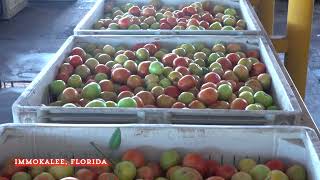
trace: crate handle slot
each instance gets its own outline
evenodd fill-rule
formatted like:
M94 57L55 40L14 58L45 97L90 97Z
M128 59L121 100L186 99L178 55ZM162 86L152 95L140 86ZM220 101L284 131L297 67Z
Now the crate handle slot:
M236 118L232 116L226 117L228 116L218 115L199 115L195 116L187 115L175 114L173 115L172 116L171 123L180 124L202 124L227 125L262 125L271 124L274 122L274 118L267 118L263 116L250 117L242 116L244 117L239 116L234 120L232 120Z
M94 123L98 124L103 123L137 123L139 122L139 118L137 114L138 113L132 112L126 113L120 112L106 113L102 112L98 113L82 112L59 112L45 111L41 110L43 111L38 111L38 115L37 115L40 122L55 123L80 123L78 124L90 123L90 124Z

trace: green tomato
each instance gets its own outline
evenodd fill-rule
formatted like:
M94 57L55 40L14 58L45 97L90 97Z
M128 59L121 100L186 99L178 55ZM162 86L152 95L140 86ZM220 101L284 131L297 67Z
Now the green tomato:
M173 50L172 49L172 53L174 53L178 55L179 56L185 56L186 54L186 50L182 48L177 48Z
M159 85L158 83L154 82L151 82L147 83L147 88L145 88L149 91L150 91L155 87Z
M163 74L165 77L169 77L167 76L174 70L172 69L174 68L170 67L166 66L168 67L164 67Z
M141 48L137 50L135 54L137 55L135 56L139 59L137 60L144 61L146 60L149 59L149 51L148 50L144 48Z
M171 85L171 81L169 79L165 78L164 78L159 82L160 86L163 86L161 87L165 88Z
M203 70L202 69L198 64L194 63L190 63L189 66L189 71L193 74L200 76L204 75L203 74Z
M77 107L75 104L71 103L66 103L68 104L65 104L61 107L73 107L71 108Z
M231 18L226 18L223 22L224 25L227 26L235 26L236 22L235 19Z
M140 25L140 28L144 30L148 29L149 27L150 26L146 23L142 22Z
M123 54L120 54L116 56L114 61L117 63L122 64L128 60L130 59L125 55Z
M227 31L231 31L236 30L231 26L224 26L222 29L222 30Z
M208 56L212 53L210 49L208 48L203 48L201 51L203 52Z
M183 45L179 46L185 50L187 54L194 54L196 50L195 51L195 47L191 44L181 44Z
M95 75L95 81L99 83L99 82L103 80L108 79L108 78L107 74L103 73L99 73Z
M55 96L57 96L61 94L66 87L66 85L64 81L60 80L55 80L49 85L50 93L51 93Z
M237 15L237 11L233 8L229 8L225 9L224 13L225 15L236 16Z
M80 88L82 84L82 80L80 76L76 74L73 74L73 75L69 77L68 82L67 81L68 86L75 88Z
M167 54L166 53L160 50L156 52L154 56L158 59L162 59L163 56Z
M222 65L221 64L217 62L215 62L211 63L211 65L209 67L209 68L211 71L215 68L217 68L222 69Z
M156 13L155 17L157 21L161 21L159 20L166 17L161 13Z
M87 103L85 107L106 107L106 105L104 101L100 100L96 100L98 99L90 101L88 104Z
M101 89L100 85L95 82L92 82L88 84L82 89L81 94L81 96L86 99L91 100L95 99L100 97Z
M113 56L114 55L116 51L114 47L110 45L109 46L108 44L103 47L103 52L109 55L109 56Z
M150 28L155 30L160 29L160 24L157 22L152 24L151 23Z
M264 108L259 105L255 104L250 104L244 109L247 110L264 110Z
M246 91L251 92L253 95L254 92L252 88L248 86L242 86L239 90L239 94Z
M232 87L230 85L226 84L223 84L219 86L218 89L218 96L219 100L221 100L228 101L232 95L233 91L232 92Z
M200 30L198 26L192 25L191 25L187 27L186 30Z
M207 60L208 57L207 57L206 53L202 52L196 52L194 55L193 59L200 59Z
M209 27L209 30L221 30L223 28L220 22L216 22L212 23Z
M180 102L181 102L185 104L190 104L194 99L195 101L195 97L193 93L189 92L183 92L179 95L178 100Z
M137 173L137 171L135 165L130 161L122 161L118 163L117 163L115 167L114 172L119 179L122 180L133 180Z
M206 64L205 60L201 59L197 59L193 62L199 65L201 67L205 67L206 65Z
M133 24L129 26L128 29L131 30L140 30L141 29L139 25L135 24Z
M118 105L118 107L130 108L134 108L137 107L137 103L136 102L133 98L129 97L124 97L126 98L121 98L123 99L119 100Z
M111 101L107 101L106 103L106 107L117 107L117 104L115 102Z
M266 108L272 105L273 104L273 100L272 96L271 96L263 91L257 91L254 95L254 99L256 103L258 103L262 105Z
M119 25L116 23L110 23L108 27L109 30L115 30L119 29Z
M164 65L160 62L159 61L155 61L151 63L149 67L149 72L152 74L160 75L162 74L164 69Z
M210 54L210 56L208 58L208 63L211 64L217 61L217 59L221 57L218 53L214 53Z
M242 98L246 100L248 104L253 104L254 102L254 97L252 93L248 91L243 91L245 92L241 92L239 95L239 98Z

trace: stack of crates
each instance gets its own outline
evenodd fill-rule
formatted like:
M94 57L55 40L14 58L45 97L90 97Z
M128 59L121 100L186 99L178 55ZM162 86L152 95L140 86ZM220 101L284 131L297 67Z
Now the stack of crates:
M53 58L16 102L13 106L13 112L14 122L29 123L39 122L68 123L113 123L117 122L124 123L163 123L186 124L236 124L240 125L251 124L261 125L266 124L272 125L273 124L292 125L299 124L302 114L301 108L296 98L279 65L278 57L266 36L264 36L263 29L250 3L246 0L231 0L225 1L213 0L212 3L236 9L239 15L246 23L246 29L229 31L227 30L165 30L161 29L133 30L126 30L122 29L110 30L103 27L95 31L93 27L99 20L105 18L105 10L106 4L104 0L98 0L91 10L86 14L76 27L74 31L75 35L69 38L60 49ZM271 75L271 88L270 92L276 105L279 106L279 110L246 111L219 109L210 109L198 110L194 109L142 108L137 109L109 108L63 108L55 106L43 106L51 103L52 99L49 95L48 86L53 81L57 74L61 65L70 54L71 50L77 46L84 47L86 43L92 43L101 46L108 44L114 46L118 46L122 45L130 47L140 43L143 44L157 42L162 47L167 47L171 50L180 44L201 42L206 44L210 48L215 44L221 42L225 44L235 43L241 44L243 48L259 51L261 61L266 65L266 72ZM176 1L163 0L162 3L168 6L178 6L182 2ZM111 3L113 7L117 6L120 7L127 3L126 1L118 0ZM131 1L142 6L148 4L148 1ZM185 4L191 4L197 1L190 0L183 3Z
M68 151L73 153L65 153L66 157L75 156L81 156L85 153L92 152L85 147L88 143L94 139L99 143L110 137L115 128L119 127L122 131L124 138L119 153L123 152L129 148L138 148L147 154L149 159L155 158L150 149L143 147L153 147L154 152L172 148L181 149L182 153L193 151L200 151L205 157L212 155L223 163L236 164L242 157L251 157L262 163L267 159L283 159L289 162L301 162L308 170L309 179L319 180L320 176L316 169L320 169L320 162L318 154L319 139L313 130L301 126L302 110L295 95L286 78L286 72L281 71L279 58L248 0L210 0L211 3L235 8L246 23L246 30L165 30L155 29L139 30L111 30L104 28L93 30L94 24L105 18L105 14L109 1L97 0L96 4L84 17L75 28L73 36L69 37L51 60L14 104L12 108L15 123L23 123L19 125L4 125L2 135L8 137L17 133L18 137L25 136L24 142L35 141L49 145L40 147L35 145L22 151L20 156L28 156L32 150L34 155L47 154L51 152L62 153ZM199 42L203 43L210 47L216 43L229 44L240 44L243 49L257 50L260 56L260 60L265 64L267 73L271 75L271 86L270 93L279 110L202 109L150 108L122 108L72 107L48 106L54 101L49 91L49 84L56 79L60 67L63 63L68 62L68 57L74 47L85 47L89 44L96 44L99 48L105 45L134 47L132 46L139 44L155 43L171 50L184 43L194 44ZM195 0L179 1L162 0L162 3L167 6L178 6L195 3ZM58 144L62 141L67 144L73 143L71 151L59 146L51 148L52 144ZM128 2L123 0L115 0L111 5L120 7ZM148 5L148 1L134 0L129 2L141 6ZM11 151L11 156L20 152ZM0 146L4 152L7 147ZM5 142L15 144L12 140ZM170 138L170 142L166 143Z

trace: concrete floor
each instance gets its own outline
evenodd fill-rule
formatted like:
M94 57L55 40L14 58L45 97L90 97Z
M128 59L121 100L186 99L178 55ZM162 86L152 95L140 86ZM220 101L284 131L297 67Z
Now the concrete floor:
M94 0L80 0L75 2L30 2L27 8L26 8L11 20L7 21L0 21L0 52L1 64L0 79L8 81L32 80L51 57L68 37L73 34L73 30L76 25L82 18L85 14L94 4Z
M94 4L94 0L80 0L73 2L50 2L30 1L29 6L12 19L8 21L0 21L0 81L31 81L41 70L41 69L59 48L69 35L73 35L73 30L76 25L85 14ZM320 126L320 113L319 109L320 91L320 24L319 20L320 16L320 7L318 2L315 7L314 18L314 23L312 37L312 44L310 50L310 55L308 77L307 91L305 101L312 115ZM0 89L0 110L1 116L0 123L8 122L12 122L11 110L11 106L14 101L20 94L23 90L23 88ZM275 34L285 34L286 18L287 1L277 0Z

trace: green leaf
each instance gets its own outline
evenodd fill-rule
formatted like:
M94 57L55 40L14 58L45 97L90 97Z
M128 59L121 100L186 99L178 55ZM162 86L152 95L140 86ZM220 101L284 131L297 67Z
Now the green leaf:
M120 128L117 128L112 135L111 139L109 141L109 147L111 150L115 150L118 149L121 143L121 132Z

